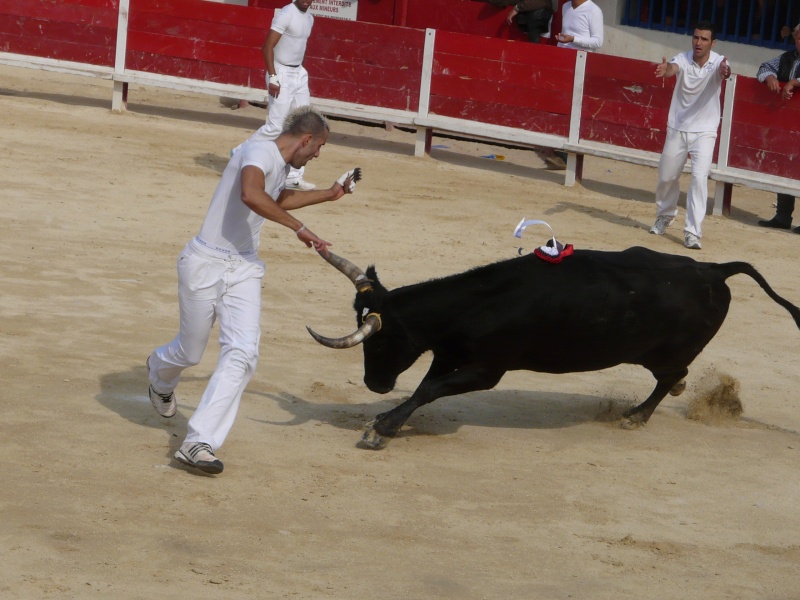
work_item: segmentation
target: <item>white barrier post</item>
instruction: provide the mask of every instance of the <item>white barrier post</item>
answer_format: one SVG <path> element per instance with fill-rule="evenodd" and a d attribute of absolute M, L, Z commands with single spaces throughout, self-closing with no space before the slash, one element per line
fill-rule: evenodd
<path fill-rule="evenodd" d="M 717 170 L 722 173 L 727 171 L 730 146 L 730 140 L 732 125 L 732 118 L 734 107 L 734 97 L 736 85 L 736 75 L 731 75 L 726 85 L 724 104 L 724 110 L 722 118 L 717 166 Z M 712 211 L 713 215 L 722 215 L 725 209 L 726 199 L 728 195 L 728 205 L 730 202 L 730 195 L 732 192 L 732 184 L 718 181 L 715 184 L 714 203 Z"/>
<path fill-rule="evenodd" d="M 587 53 L 584 51 L 578 51 L 576 56 L 576 60 L 574 76 L 572 100 L 568 138 L 569 143 L 574 145 L 578 144 L 580 137 L 580 129 L 582 113 L 582 104 L 586 66 Z M 567 165 L 564 186 L 573 186 L 580 175 L 582 168 L 583 155 L 578 155 L 569 151 L 567 159 Z"/>
<path fill-rule="evenodd" d="M 112 99 L 112 111 L 121 112 L 127 108 L 127 101 L 128 83 L 117 80 L 116 77 L 124 74 L 127 42 L 128 22 L 129 8 L 130 0 L 120 0 L 115 57 L 114 76 L 114 81 Z"/>
<path fill-rule="evenodd" d="M 423 118 L 428 118 L 434 51 L 436 31 L 433 29 L 426 29 L 426 35 L 424 47 L 422 66 L 419 103 L 418 112 L 418 117 Z M 430 148 L 431 129 L 426 127 L 418 127 L 416 131 L 415 148 L 414 155 L 421 158 Z"/>

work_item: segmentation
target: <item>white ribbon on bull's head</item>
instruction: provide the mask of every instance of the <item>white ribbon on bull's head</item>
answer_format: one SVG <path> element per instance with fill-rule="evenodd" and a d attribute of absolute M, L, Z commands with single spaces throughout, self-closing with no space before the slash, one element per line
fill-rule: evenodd
<path fill-rule="evenodd" d="M 552 227 L 546 221 L 533 219 L 529 220 L 523 218 L 514 230 L 514 236 L 521 239 L 524 231 L 529 225 L 545 225 L 550 230 L 552 238 L 552 250 L 546 246 L 543 246 L 542 249 L 549 254 L 556 255 L 559 253 L 559 245 L 555 237 Z M 524 248 L 518 248 L 518 253 L 522 256 Z"/>

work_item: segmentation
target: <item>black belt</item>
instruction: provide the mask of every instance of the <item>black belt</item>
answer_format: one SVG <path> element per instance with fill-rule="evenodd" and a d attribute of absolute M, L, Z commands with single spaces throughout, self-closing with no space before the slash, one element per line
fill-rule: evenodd
<path fill-rule="evenodd" d="M 301 64 L 295 65 L 289 65 L 281 63 L 277 63 L 284 66 L 292 68 L 296 68 L 301 66 Z"/>

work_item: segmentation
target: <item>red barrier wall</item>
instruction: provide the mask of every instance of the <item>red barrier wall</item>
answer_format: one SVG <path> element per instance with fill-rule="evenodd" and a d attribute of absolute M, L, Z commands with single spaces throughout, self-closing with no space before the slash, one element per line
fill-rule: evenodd
<path fill-rule="evenodd" d="M 114 62 L 118 16 L 118 0 L 31 0 L 0 0 L 0 51 L 18 54 L 112 67 Z"/>
<path fill-rule="evenodd" d="M 309 73 L 309 85 L 312 96 L 358 104 L 413 111 L 418 111 L 425 32 L 421 30 L 366 23 L 356 23 L 332 19 L 319 18 L 314 21 L 314 30 L 308 44 L 304 65 Z"/>
<path fill-rule="evenodd" d="M 264 65 L 261 51 L 274 11 L 194 0 L 131 0 L 130 7 L 126 68 L 134 70 L 213 82 L 260 88 L 264 88 Z"/>
<path fill-rule="evenodd" d="M 797 142 L 800 131 L 800 98 L 797 93 L 791 100 L 784 100 L 781 95 L 769 92 L 765 84 L 759 82 L 754 78 L 738 76 L 734 99 L 734 106 L 729 153 L 729 166 L 742 169 L 794 179 L 800 178 L 800 146 Z"/>
<path fill-rule="evenodd" d="M 439 115 L 563 136 L 568 136 L 575 61 L 575 53 L 549 46 L 495 39 L 481 39 L 474 36 L 448 32 L 437 31 L 435 47 L 429 113 Z"/>
<path fill-rule="evenodd" d="M 653 62 L 639 61 L 605 55 L 587 54 L 580 136 L 583 140 L 606 143 L 621 147 L 656 152 L 661 152 L 666 134 L 666 125 L 675 79 L 660 80 L 654 76 L 655 66 Z"/>
<path fill-rule="evenodd" d="M 568 138 L 576 52 L 553 47 L 439 30 L 436 34 L 427 117 L 440 116 Z M 261 49 L 275 10 L 188 0 L 131 0 L 125 69 L 264 90 L 264 68 Z M 318 18 L 305 58 L 313 97 L 415 113 L 419 108 L 425 30 Z M 659 152 L 663 143 L 673 80 L 667 80 L 664 87 L 654 78 L 654 63 L 590 53 L 586 57 L 579 141 L 596 141 L 616 147 Z M 0 0 L 0 51 L 17 55 L 55 59 L 90 65 L 114 66 L 119 0 Z M 735 91 L 728 159 L 729 167 L 797 180 L 800 169 L 800 149 L 794 139 L 800 130 L 800 97 L 785 101 L 754 79 L 738 76 Z M 410 21 L 416 18 L 411 0 L 396 0 L 391 3 L 394 17 L 402 5 Z M 473 1 L 470 6 L 483 10 L 488 4 Z M 380 3 L 364 0 L 360 9 Z M 437 6 L 445 0 L 429 0 Z"/>

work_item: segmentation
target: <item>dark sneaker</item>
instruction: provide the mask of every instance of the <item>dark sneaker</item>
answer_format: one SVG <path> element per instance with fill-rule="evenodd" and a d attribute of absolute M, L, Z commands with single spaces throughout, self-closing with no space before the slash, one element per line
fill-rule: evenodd
<path fill-rule="evenodd" d="M 167 418 L 173 417 L 177 411 L 177 400 L 174 391 L 167 394 L 158 393 L 151 384 L 149 387 L 149 397 L 152 404 L 157 413 L 161 416 Z M 149 356 L 146 362 L 148 377 L 150 370 L 149 363 Z"/>
<path fill-rule="evenodd" d="M 196 468 L 208 474 L 218 474 L 222 472 L 224 468 L 223 462 L 216 458 L 210 445 L 206 443 L 197 442 L 191 443 L 184 443 L 174 455 L 177 460 L 185 464 Z"/>

